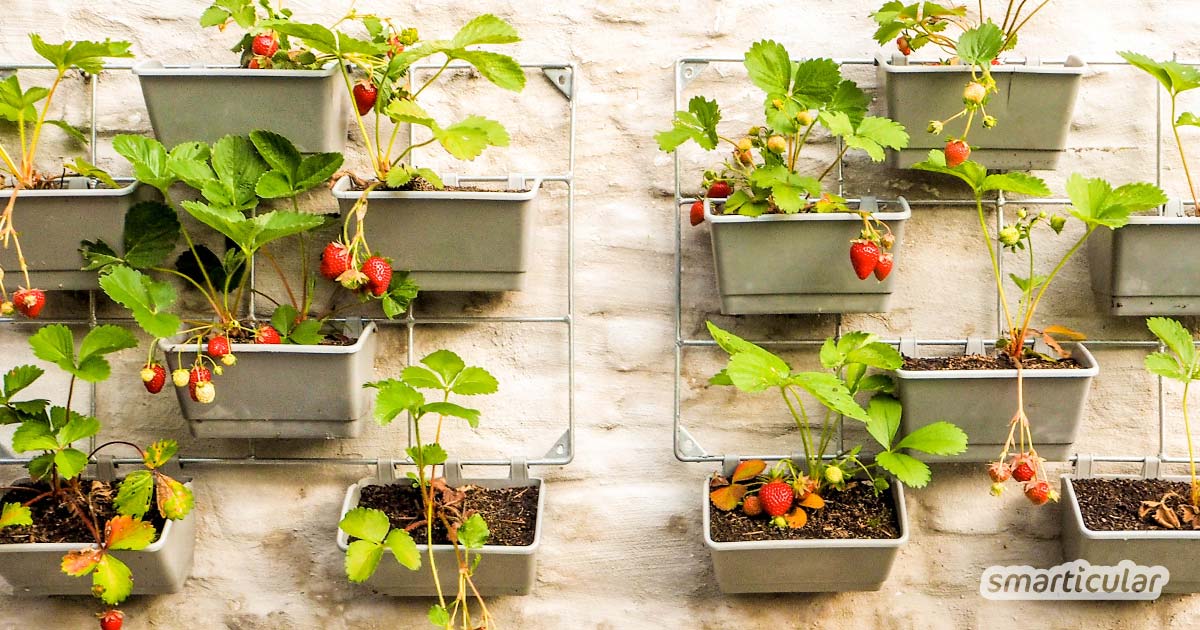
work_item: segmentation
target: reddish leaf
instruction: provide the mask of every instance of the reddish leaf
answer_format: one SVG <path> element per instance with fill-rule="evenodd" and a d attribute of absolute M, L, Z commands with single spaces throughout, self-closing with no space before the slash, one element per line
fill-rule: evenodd
<path fill-rule="evenodd" d="M 714 506 L 723 511 L 731 511 L 735 509 L 740 501 L 748 491 L 747 487 L 740 484 L 733 484 L 710 492 L 710 499 Z"/>
<path fill-rule="evenodd" d="M 825 505 L 824 499 L 815 493 L 810 493 L 800 501 L 798 505 L 814 509 L 822 509 Z"/>
<path fill-rule="evenodd" d="M 786 522 L 788 527 L 792 529 L 798 529 L 802 528 L 806 525 L 808 518 L 806 513 L 801 507 L 796 507 L 789 513 L 785 517 Z M 809 495 L 813 497 L 817 495 Z"/>
<path fill-rule="evenodd" d="M 1058 325 L 1052 325 L 1043 330 L 1043 334 L 1072 341 L 1083 341 L 1087 339 L 1086 334 Z"/>
<path fill-rule="evenodd" d="M 118 516 L 109 520 L 105 527 L 106 549 L 114 549 L 137 550 L 143 549 L 152 543 L 157 535 L 155 528 L 149 523 L 138 520 L 130 516 Z"/>
<path fill-rule="evenodd" d="M 63 572 L 74 577 L 86 575 L 93 570 L 104 556 L 104 551 L 97 548 L 70 551 L 64 556 L 61 564 L 61 568 Z"/>
<path fill-rule="evenodd" d="M 162 473 L 154 471 L 157 505 L 159 512 L 163 517 L 173 520 L 181 520 L 191 511 L 194 505 L 194 496 L 190 489 L 180 482 Z"/>
<path fill-rule="evenodd" d="M 766 462 L 762 460 L 747 460 L 739 463 L 732 476 L 732 480 L 734 483 L 749 480 L 762 473 L 766 467 Z"/>

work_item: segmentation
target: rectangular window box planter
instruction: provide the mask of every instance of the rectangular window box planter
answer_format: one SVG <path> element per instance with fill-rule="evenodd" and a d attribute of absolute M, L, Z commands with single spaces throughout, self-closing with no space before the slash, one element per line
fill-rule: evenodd
<path fill-rule="evenodd" d="M 196 517 L 194 511 L 179 521 L 167 520 L 158 539 L 148 547 L 139 551 L 114 551 L 114 555 L 130 567 L 134 578 L 133 595 L 153 595 L 179 592 L 191 573 L 196 539 Z M 0 576 L 12 586 L 13 594 L 19 596 L 72 595 L 91 595 L 92 577 L 73 577 L 61 572 L 62 558 L 70 551 L 91 548 L 95 545 L 79 543 L 26 543 L 0 545 Z"/>
<path fill-rule="evenodd" d="M 213 379 L 216 395 L 214 403 L 202 404 L 192 400 L 187 387 L 174 388 L 183 415 L 195 437 L 230 438 L 355 438 L 374 408 L 373 395 L 362 385 L 374 379 L 374 363 L 377 349 L 376 324 L 368 323 L 350 346 L 230 344 L 238 363 Z M 177 338 L 161 345 L 170 370 L 191 367 L 198 347 Z"/>
<path fill-rule="evenodd" d="M 509 478 L 461 479 L 461 467 L 448 462 L 446 480 L 450 486 L 473 485 L 489 488 L 537 487 L 539 493 L 534 540 L 530 546 L 508 546 L 486 545 L 476 552 L 480 561 L 473 580 L 481 596 L 526 595 L 531 593 L 536 582 L 537 557 L 540 548 L 546 489 L 542 479 L 529 477 L 525 464 L 514 465 Z M 380 594 L 401 597 L 428 597 L 437 595 L 428 561 L 428 546 L 418 539 L 421 567 L 416 571 L 411 571 L 396 562 L 390 549 L 386 549 L 376 571 L 364 584 Z M 458 567 L 453 545 L 434 544 L 434 553 L 440 582 L 452 596 L 458 577 Z M 339 519 L 358 505 L 361 489 L 365 486 L 398 482 L 385 473 L 378 477 L 365 478 L 348 488 Z M 349 546 L 349 535 L 338 529 L 337 544 L 343 555 Z M 412 483 L 405 478 L 398 483 Z"/>
<path fill-rule="evenodd" d="M 533 244 L 534 202 L 541 189 L 541 179 L 509 175 L 508 188 L 524 192 L 457 191 L 372 191 L 369 195 L 365 223 L 371 248 L 393 259 L 393 269 L 409 272 L 422 291 L 518 291 L 524 288 Z M 338 180 L 332 190 L 344 218 L 363 193 L 353 190 L 349 177 Z M 458 186 L 458 177 L 442 176 L 447 187 Z"/>
<path fill-rule="evenodd" d="M 894 210 L 880 212 L 876 199 L 864 197 L 858 205 L 889 225 L 896 238 L 893 250 L 896 270 L 881 283 L 872 276 L 863 281 L 857 277 L 849 260 L 850 241 L 859 237 L 863 219 L 852 213 L 820 213 L 768 214 L 757 217 L 713 214 L 712 200 L 705 200 L 705 220 L 709 223 L 718 291 L 721 299 L 721 313 L 730 314 L 871 313 L 888 311 L 895 275 L 903 266 L 902 249 L 904 226 L 912 212 L 903 196 L 894 202 Z"/>
<path fill-rule="evenodd" d="M 1078 497 L 1072 482 L 1076 477 L 1064 474 L 1061 478 L 1061 501 L 1063 561 L 1068 562 L 1082 559 L 1093 565 L 1116 566 L 1124 559 L 1141 566 L 1163 566 L 1169 571 L 1169 580 L 1162 590 L 1163 593 L 1200 593 L 1200 531 L 1184 529 L 1179 530 L 1119 531 L 1097 531 L 1087 528 L 1080 509 Z M 1147 478 L 1131 475 L 1095 475 L 1088 478 Z M 1168 476 L 1163 478 L 1170 481 L 1189 482 L 1187 476 Z"/>
<path fill-rule="evenodd" d="M 992 66 L 991 72 L 997 83 L 998 93 L 992 94 L 986 109 L 999 123 L 992 129 L 974 128 L 969 137 L 973 159 L 995 170 L 1053 170 L 1065 149 L 1077 95 L 1087 65 L 1079 57 L 1069 56 L 1063 65 L 1042 65 L 1035 59 L 1022 64 L 1003 64 Z M 930 134 L 925 131 L 931 120 L 942 120 L 962 110 L 964 88 L 971 79 L 970 69 L 964 65 L 912 64 L 902 55 L 886 56 L 876 53 L 877 75 L 888 117 L 904 125 L 910 132 L 910 146 L 900 151 L 889 151 L 889 165 L 903 169 L 926 159 L 930 149 L 944 149 L 946 134 Z M 963 123 L 960 118 L 946 126 L 958 133 Z"/>
<path fill-rule="evenodd" d="M 101 238 L 121 252 L 125 215 L 129 208 L 139 201 L 145 200 L 154 190 L 127 179 L 118 179 L 119 189 L 89 188 L 89 178 L 69 177 L 63 189 L 23 190 L 19 193 L 13 215 L 15 225 L 19 231 L 32 285 L 43 290 L 89 290 L 98 288 L 98 274 L 93 271 L 83 271 L 84 261 L 79 251 L 81 241 Z M 23 285 L 15 247 L 10 243 L 9 248 L 0 248 L 0 264 L 10 281 Z M 0 190 L 0 198 L 7 202 L 12 190 Z"/>
<path fill-rule="evenodd" d="M 1000 454 L 1009 432 L 1009 422 L 1017 409 L 1016 369 L 978 370 L 899 370 L 895 372 L 899 398 L 903 406 L 901 434 L 906 434 L 933 422 L 946 421 L 956 424 L 968 434 L 968 450 L 959 455 L 942 457 L 921 453 L 918 458 L 932 462 L 991 462 Z M 1083 344 L 1062 344 L 1083 367 L 1079 369 L 1028 369 L 1023 371 L 1026 415 L 1031 419 L 1033 437 L 1039 456 L 1052 461 L 1062 461 L 1068 458 L 1085 411 L 1092 381 L 1099 372 L 1097 361 Z M 968 341 L 967 354 L 985 354 L 987 349 L 980 339 Z M 915 345 L 907 348 L 902 344 L 901 353 L 915 357 Z"/>
<path fill-rule="evenodd" d="M 155 136 L 169 149 L 183 142 L 198 141 L 210 144 L 227 135 L 245 135 L 254 130 L 269 130 L 287 137 L 304 153 L 342 152 L 347 139 L 348 95 L 337 65 L 331 64 L 320 70 L 247 69 L 225 65 L 177 67 L 166 67 L 159 61 L 148 61 L 135 66 L 133 72 L 138 77 Z"/>
<path fill-rule="evenodd" d="M 1113 316 L 1141 316 L 1158 315 L 1169 316 L 1192 315 L 1200 313 L 1200 266 L 1191 255 L 1169 256 L 1163 252 L 1200 252 L 1200 217 L 1185 216 L 1182 205 L 1176 202 L 1167 206 L 1176 210 L 1164 216 L 1133 216 L 1125 227 L 1118 230 L 1099 230 L 1087 241 L 1089 266 L 1093 291 Z"/>
<path fill-rule="evenodd" d="M 905 505 L 903 485 L 892 482 L 890 491 L 895 502 L 901 535 L 895 539 L 795 540 L 773 541 L 714 542 L 711 536 L 711 502 L 709 498 L 709 477 L 702 481 L 703 521 L 705 544 L 709 548 L 718 585 L 723 593 L 839 592 L 879 590 L 888 577 L 895 559 L 909 538 L 909 523 Z"/>

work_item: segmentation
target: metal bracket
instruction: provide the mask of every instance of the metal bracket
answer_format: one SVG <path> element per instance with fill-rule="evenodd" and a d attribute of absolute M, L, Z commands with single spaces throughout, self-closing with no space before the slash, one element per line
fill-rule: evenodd
<path fill-rule="evenodd" d="M 677 451 L 687 457 L 704 458 L 708 456 L 708 454 L 694 437 L 684 427 L 680 426 L 677 430 L 676 435 L 676 447 Z"/>
<path fill-rule="evenodd" d="M 681 83 L 684 88 L 701 75 L 704 70 L 709 64 L 706 62 L 683 62 L 678 69 L 678 79 Z"/>
<path fill-rule="evenodd" d="M 911 338 L 901 337 L 899 340 L 899 350 L 902 355 L 915 359 L 919 357 L 919 346 L 915 338 Z"/>
<path fill-rule="evenodd" d="M 874 196 L 862 196 L 859 200 L 859 211 L 874 213 L 879 210 L 878 198 Z"/>
<path fill-rule="evenodd" d="M 450 173 L 446 174 L 443 174 L 440 176 L 442 180 L 444 186 L 448 188 L 454 188 L 459 186 L 459 175 L 454 173 Z"/>
<path fill-rule="evenodd" d="M 1184 206 L 1184 201 L 1180 198 L 1170 198 L 1164 206 L 1162 216 L 1174 218 L 1182 218 L 1186 216 Z"/>
<path fill-rule="evenodd" d="M 985 344 L 982 338 L 972 337 L 968 337 L 966 341 L 964 353 L 967 355 L 984 355 L 986 352 Z"/>
<path fill-rule="evenodd" d="M 522 190 L 525 188 L 527 179 L 524 175 L 517 173 L 511 173 L 508 175 L 507 186 L 509 190 Z"/>
<path fill-rule="evenodd" d="M 1044 336 L 1036 336 L 1033 340 L 1033 351 L 1037 353 L 1049 356 L 1054 356 L 1057 352 L 1045 340 Z"/>
<path fill-rule="evenodd" d="M 1028 67 L 1039 67 L 1043 65 L 1040 57 L 1027 57 L 1025 60 L 1025 65 Z"/>
<path fill-rule="evenodd" d="M 350 337 L 356 339 L 361 336 L 363 329 L 363 320 L 361 316 L 356 315 L 352 316 L 346 316 L 344 324 L 345 334 Z"/>
<path fill-rule="evenodd" d="M 890 64 L 894 66 L 905 66 L 909 65 L 909 60 L 907 56 L 900 53 L 893 53 Z"/>
<path fill-rule="evenodd" d="M 559 90 L 568 100 L 572 99 L 574 91 L 574 73 L 573 68 L 542 68 L 543 73 L 553 86 Z"/>
<path fill-rule="evenodd" d="M 108 482 L 113 482 L 116 478 L 116 468 L 113 455 L 107 454 L 97 454 L 95 457 L 95 476 L 97 480 Z"/>
<path fill-rule="evenodd" d="M 514 456 L 511 461 L 509 479 L 516 483 L 526 483 L 529 479 L 529 466 L 526 458 L 522 456 Z"/>
<path fill-rule="evenodd" d="M 1142 477 L 1145 479 L 1157 479 L 1161 478 L 1161 459 L 1157 456 L 1147 456 L 1143 464 L 1142 473 Z"/>
<path fill-rule="evenodd" d="M 731 478 L 734 472 L 741 461 L 740 456 L 727 454 L 724 457 L 722 461 L 722 475 L 727 478 Z"/>
<path fill-rule="evenodd" d="M 376 466 L 377 472 L 377 478 L 380 483 L 384 485 L 392 484 L 398 480 L 395 472 L 397 463 L 394 459 L 386 458 L 380 458 L 377 462 Z"/>
<path fill-rule="evenodd" d="M 5 80 L 16 74 L 16 70 L 11 68 L 0 68 L 0 80 Z"/>
<path fill-rule="evenodd" d="M 571 431 L 567 429 L 543 456 L 545 459 L 555 459 L 569 456 L 571 451 Z"/>
<path fill-rule="evenodd" d="M 462 465 L 460 461 L 456 459 L 446 461 L 443 465 L 443 475 L 447 485 L 451 487 L 456 487 L 462 484 L 463 480 L 463 474 Z"/>
<path fill-rule="evenodd" d="M 1080 454 L 1077 455 L 1074 469 L 1075 477 L 1078 478 L 1091 478 L 1093 473 L 1092 471 L 1093 459 L 1092 455 L 1086 455 Z"/>

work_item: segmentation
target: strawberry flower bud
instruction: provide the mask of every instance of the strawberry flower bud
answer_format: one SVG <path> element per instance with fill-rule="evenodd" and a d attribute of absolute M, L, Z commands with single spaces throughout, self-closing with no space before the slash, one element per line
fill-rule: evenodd
<path fill-rule="evenodd" d="M 1050 227 L 1057 233 L 1061 233 L 1066 223 L 1066 218 L 1060 215 L 1055 215 L 1050 218 Z"/>
<path fill-rule="evenodd" d="M 993 128 L 997 125 L 998 121 L 995 117 L 990 115 L 985 115 L 982 121 L 983 127 L 989 129 Z"/>
<path fill-rule="evenodd" d="M 990 492 L 992 496 L 998 497 L 1002 495 L 1004 491 L 1004 487 L 1002 483 L 996 482 L 991 485 Z"/>
<path fill-rule="evenodd" d="M 931 134 L 937 135 L 941 134 L 944 130 L 944 124 L 940 121 L 932 120 L 927 127 L 927 132 Z"/>

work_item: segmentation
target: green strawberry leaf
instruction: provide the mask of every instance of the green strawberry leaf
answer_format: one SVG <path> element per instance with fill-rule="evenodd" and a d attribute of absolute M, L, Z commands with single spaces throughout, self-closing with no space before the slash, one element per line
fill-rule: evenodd
<path fill-rule="evenodd" d="M 129 310 L 141 328 L 154 338 L 166 338 L 172 336 L 180 329 L 182 322 L 179 317 L 167 311 L 175 302 L 175 292 L 170 284 L 153 280 L 139 271 L 123 266 L 117 266 L 99 279 L 100 286 L 109 297 Z"/>
<path fill-rule="evenodd" d="M 159 514 L 165 518 L 173 520 L 180 520 L 186 517 L 194 507 L 194 496 L 192 491 L 184 484 L 158 471 L 154 472 L 156 502 Z"/>
<path fill-rule="evenodd" d="M 926 464 L 906 454 L 889 451 L 879 453 L 876 457 L 876 462 L 885 470 L 892 474 L 901 482 L 913 488 L 921 488 L 927 485 L 931 477 L 930 469 Z"/>
<path fill-rule="evenodd" d="M 483 517 L 479 513 L 474 513 L 459 527 L 457 534 L 459 542 L 467 549 L 472 550 L 476 550 L 481 548 L 486 544 L 490 534 L 488 527 Z"/>
<path fill-rule="evenodd" d="M 11 502 L 3 504 L 3 510 L 0 514 L 0 529 L 13 526 L 27 526 L 33 524 L 31 510 L 27 507 L 15 502 Z"/>
<path fill-rule="evenodd" d="M 721 118 L 721 113 L 717 102 L 700 96 L 695 96 L 689 102 L 687 111 L 679 111 L 674 114 L 673 129 L 658 133 L 655 137 L 660 149 L 665 152 L 671 152 L 688 140 L 692 140 L 706 150 L 712 150 L 716 148 L 718 140 L 717 126 Z"/>
<path fill-rule="evenodd" d="M 415 542 L 409 533 L 402 529 L 393 529 L 387 536 L 384 542 L 385 546 L 392 551 L 397 562 L 408 569 L 414 571 L 418 570 L 421 565 L 421 557 Z"/>
<path fill-rule="evenodd" d="M 97 562 L 92 573 L 93 581 L 93 593 L 106 603 L 114 606 L 125 600 L 132 593 L 133 583 L 131 570 L 123 562 L 111 555 L 105 554 Z"/>
<path fill-rule="evenodd" d="M 376 509 L 358 507 L 348 511 L 339 524 L 340 529 L 352 537 L 368 541 L 377 545 L 383 542 L 390 528 L 390 521 L 385 513 Z"/>
<path fill-rule="evenodd" d="M 461 395 L 479 395 L 496 393 L 499 387 L 497 379 L 481 367 L 472 366 L 464 368 L 458 375 L 450 388 L 453 393 Z"/>
<path fill-rule="evenodd" d="M 921 427 L 909 433 L 896 445 L 896 449 L 910 449 L 940 456 L 956 455 L 963 452 L 967 449 L 968 436 L 958 427 L 948 422 L 938 421 Z"/>
<path fill-rule="evenodd" d="M 401 412 L 417 413 L 419 409 L 424 403 L 424 396 L 410 385 L 400 380 L 390 379 L 367 384 L 366 386 L 378 389 L 374 414 L 376 420 L 382 426 L 388 426 Z"/>
<path fill-rule="evenodd" d="M 345 558 L 345 569 L 347 577 L 351 582 L 360 583 L 365 582 L 376 570 L 383 555 L 384 549 L 381 543 L 361 539 L 351 542 L 348 546 Z"/>
<path fill-rule="evenodd" d="M 442 416 L 449 416 L 467 420 L 471 428 L 477 428 L 479 424 L 480 414 L 478 410 L 466 408 L 453 403 L 440 402 L 435 402 L 427 403 L 421 407 L 421 414 L 434 414 Z"/>
<path fill-rule="evenodd" d="M 149 511 L 154 488 L 153 472 L 147 470 L 139 470 L 128 473 L 120 485 L 114 504 L 119 514 L 136 518 L 141 518 Z"/>

